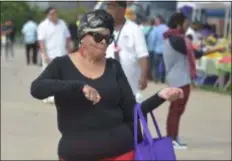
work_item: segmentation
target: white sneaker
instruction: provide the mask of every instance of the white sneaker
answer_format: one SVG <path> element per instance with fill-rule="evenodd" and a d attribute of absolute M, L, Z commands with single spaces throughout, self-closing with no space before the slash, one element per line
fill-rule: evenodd
<path fill-rule="evenodd" d="M 49 103 L 53 104 L 54 102 L 54 97 L 49 97 L 48 99 L 47 97 L 48 103 Z"/>
<path fill-rule="evenodd" d="M 144 100 L 144 99 L 143 95 L 139 92 L 137 93 L 136 94 L 136 100 L 138 103 L 142 103 Z"/>
<path fill-rule="evenodd" d="M 178 140 L 173 140 L 172 142 L 174 149 L 184 149 L 182 150 L 188 149 L 188 146 L 185 144 L 180 143 L 180 141 Z"/>
<path fill-rule="evenodd" d="M 49 103 L 52 104 L 54 103 L 54 97 L 49 97 L 43 100 L 43 102 L 47 104 Z"/>
<path fill-rule="evenodd" d="M 42 103 L 48 103 L 48 99 L 41 100 L 44 102 Z"/>

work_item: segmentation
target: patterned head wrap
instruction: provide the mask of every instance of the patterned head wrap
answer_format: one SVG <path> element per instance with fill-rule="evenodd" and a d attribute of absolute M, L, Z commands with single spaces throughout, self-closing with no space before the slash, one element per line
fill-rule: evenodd
<path fill-rule="evenodd" d="M 84 35 L 90 32 L 95 32 L 99 31 L 103 29 L 109 29 L 111 35 L 112 33 L 113 35 L 114 27 L 114 20 L 112 16 L 104 10 L 100 9 L 98 10 L 92 11 L 84 15 L 80 22 L 78 27 L 78 31 L 79 39 L 82 39 Z"/>

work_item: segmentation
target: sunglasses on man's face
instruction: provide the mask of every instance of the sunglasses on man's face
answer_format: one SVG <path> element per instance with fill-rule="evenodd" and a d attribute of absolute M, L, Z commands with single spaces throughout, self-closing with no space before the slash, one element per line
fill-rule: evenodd
<path fill-rule="evenodd" d="M 107 44 L 111 44 L 113 42 L 114 38 L 112 35 L 105 35 L 95 32 L 91 32 L 87 34 L 90 35 L 91 35 L 96 43 L 99 43 L 103 41 L 104 38 Z"/>

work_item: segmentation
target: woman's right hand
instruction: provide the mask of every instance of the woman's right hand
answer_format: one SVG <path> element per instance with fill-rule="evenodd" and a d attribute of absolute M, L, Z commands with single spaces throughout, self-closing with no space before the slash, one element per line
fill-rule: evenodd
<path fill-rule="evenodd" d="M 83 88 L 83 92 L 85 96 L 88 100 L 93 102 L 93 104 L 95 104 L 99 102 L 101 98 L 100 94 L 99 93 L 96 89 L 93 88 L 88 85 L 85 85 Z"/>

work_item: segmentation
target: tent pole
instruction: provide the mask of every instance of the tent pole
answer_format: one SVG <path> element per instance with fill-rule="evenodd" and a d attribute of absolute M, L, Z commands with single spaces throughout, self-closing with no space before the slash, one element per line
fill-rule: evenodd
<path fill-rule="evenodd" d="M 228 40 L 229 40 L 232 41 L 230 40 L 232 35 L 231 36 L 232 32 L 232 22 L 231 18 L 232 12 L 231 14 L 232 11 L 230 7 L 229 10 L 230 11 L 228 16 L 230 17 L 228 17 L 229 21 L 229 25 L 228 36 Z"/>
<path fill-rule="evenodd" d="M 229 14 L 229 9 L 230 8 L 226 7 L 226 11 L 224 23 L 224 38 L 227 38 L 227 30 L 228 22 L 229 18 L 228 20 Z"/>

